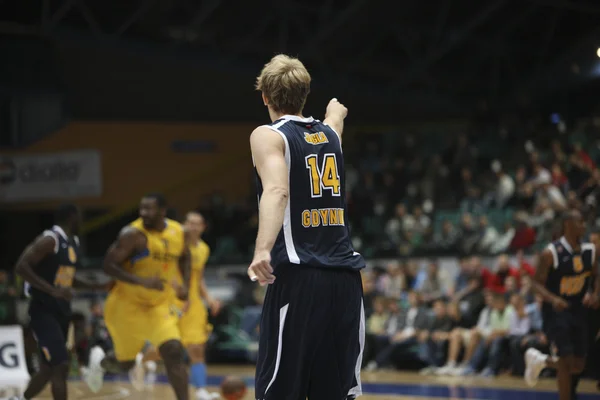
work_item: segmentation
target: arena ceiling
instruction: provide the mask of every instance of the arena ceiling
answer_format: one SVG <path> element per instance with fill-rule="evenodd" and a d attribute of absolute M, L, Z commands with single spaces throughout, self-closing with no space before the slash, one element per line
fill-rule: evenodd
<path fill-rule="evenodd" d="M 593 0 L 395 0 L 145 0 L 30 0 L 26 1 L 0 0 L 0 32 L 55 37 L 68 33 L 82 34 L 103 42 L 141 41 L 164 50 L 207 55 L 216 62 L 247 69 L 253 73 L 277 51 L 299 56 L 316 74 L 338 84 L 352 86 L 363 92 L 391 98 L 408 95 L 464 102 L 473 105 L 482 100 L 495 103 L 514 102 L 519 94 L 544 96 L 551 90 L 559 90 L 593 78 L 597 60 L 596 48 L 600 47 L 600 2 Z"/>

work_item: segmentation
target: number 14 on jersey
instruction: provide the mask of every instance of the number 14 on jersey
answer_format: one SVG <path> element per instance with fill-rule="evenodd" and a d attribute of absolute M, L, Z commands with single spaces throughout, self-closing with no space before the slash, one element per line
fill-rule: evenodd
<path fill-rule="evenodd" d="M 325 153 L 323 157 L 321 168 L 319 168 L 318 154 L 312 154 L 305 157 L 306 167 L 308 169 L 311 183 L 311 197 L 315 198 L 322 197 L 323 190 L 327 190 L 331 191 L 331 195 L 336 197 L 341 195 L 340 186 L 341 188 L 341 183 L 337 165 L 337 161 L 335 153 Z"/>

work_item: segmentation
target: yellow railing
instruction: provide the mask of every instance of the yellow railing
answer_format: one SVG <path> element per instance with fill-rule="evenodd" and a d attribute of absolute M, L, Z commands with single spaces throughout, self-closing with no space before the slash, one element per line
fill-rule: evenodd
<path fill-rule="evenodd" d="M 234 161 L 239 160 L 239 153 L 234 156 L 230 156 L 222 159 L 214 164 L 213 168 L 200 170 L 198 174 L 188 177 L 169 186 L 163 189 L 166 196 L 172 194 L 214 173 L 214 171 L 220 171 L 225 173 L 239 167 Z M 95 218 L 85 223 L 82 230 L 82 234 L 87 234 L 100 228 L 125 215 L 138 207 L 139 203 L 139 197 L 120 206 L 105 214 Z M 141 192 L 140 197 L 144 195 Z M 216 179 L 213 175 L 212 179 Z"/>

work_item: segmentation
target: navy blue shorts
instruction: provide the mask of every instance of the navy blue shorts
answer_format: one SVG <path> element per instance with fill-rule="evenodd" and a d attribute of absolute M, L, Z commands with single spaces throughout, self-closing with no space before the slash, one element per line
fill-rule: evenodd
<path fill-rule="evenodd" d="M 69 361 L 69 357 L 66 345 L 70 321 L 70 317 L 59 313 L 54 313 L 32 303 L 29 308 L 30 326 L 36 340 L 44 363 L 53 366 L 59 365 Z"/>
<path fill-rule="evenodd" d="M 589 345 L 588 340 L 589 331 L 587 320 L 587 313 L 568 309 L 562 312 L 550 311 L 545 313 L 543 323 L 544 331 L 550 343 L 555 346 L 559 357 L 571 355 L 580 358 L 585 358 L 587 354 Z"/>
<path fill-rule="evenodd" d="M 311 268 L 299 265 L 285 265 L 275 269 L 276 281 L 267 288 L 261 319 L 255 388 L 257 400 L 340 400 L 353 399 L 361 394 L 360 373 L 364 343 L 364 317 L 361 274 L 356 270 Z"/>

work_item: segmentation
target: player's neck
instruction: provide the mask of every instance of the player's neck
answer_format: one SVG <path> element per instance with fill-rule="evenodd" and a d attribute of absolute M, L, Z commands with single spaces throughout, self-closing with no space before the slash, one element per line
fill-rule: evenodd
<path fill-rule="evenodd" d="M 579 248 L 580 243 L 580 239 L 576 238 L 577 237 L 567 235 L 563 235 L 564 240 L 569 244 L 572 249 L 576 249 Z"/>
<path fill-rule="evenodd" d="M 273 122 L 274 122 L 284 117 L 284 116 L 291 115 L 296 116 L 303 119 L 306 118 L 301 114 L 303 113 L 296 114 L 292 114 L 282 113 L 276 112 L 269 110 L 270 117 L 272 121 Z"/>
<path fill-rule="evenodd" d="M 62 229 L 62 230 L 68 238 L 72 236 L 72 231 L 69 227 L 62 225 L 57 225 L 58 227 Z"/>

